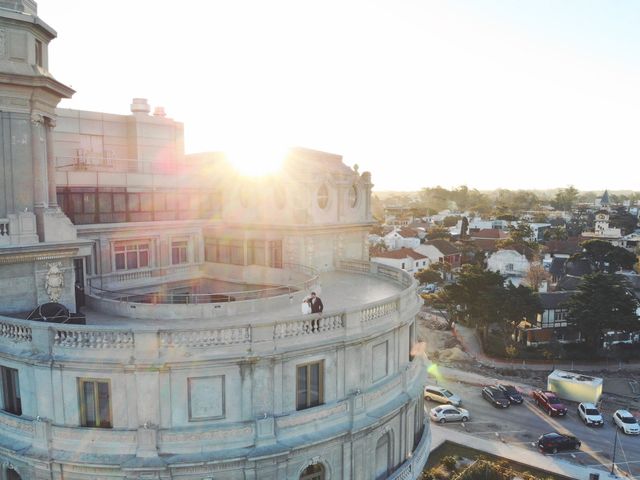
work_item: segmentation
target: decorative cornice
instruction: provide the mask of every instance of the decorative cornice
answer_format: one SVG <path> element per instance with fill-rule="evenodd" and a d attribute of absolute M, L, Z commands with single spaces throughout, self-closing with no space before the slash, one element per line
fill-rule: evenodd
<path fill-rule="evenodd" d="M 23 253 L 7 252 L 5 253 L 0 250 L 0 265 L 6 264 L 27 263 L 38 261 L 47 261 L 67 258 L 75 256 L 78 252 L 77 247 L 72 249 L 68 249 L 55 251 L 35 252 Z"/>

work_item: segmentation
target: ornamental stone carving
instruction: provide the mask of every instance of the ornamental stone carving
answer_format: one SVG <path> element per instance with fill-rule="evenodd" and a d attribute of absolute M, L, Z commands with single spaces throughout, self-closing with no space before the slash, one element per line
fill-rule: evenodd
<path fill-rule="evenodd" d="M 61 262 L 55 262 L 53 263 L 47 263 L 48 269 L 45 278 L 45 290 L 49 298 L 53 302 L 58 302 L 62 295 L 64 288 L 64 275 L 61 269 Z"/>

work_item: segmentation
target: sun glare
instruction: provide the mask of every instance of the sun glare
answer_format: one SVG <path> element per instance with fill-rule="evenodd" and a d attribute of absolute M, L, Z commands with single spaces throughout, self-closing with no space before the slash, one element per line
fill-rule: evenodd
<path fill-rule="evenodd" d="M 281 167 L 287 153 L 287 149 L 258 145 L 253 146 L 247 146 L 227 148 L 224 152 L 227 160 L 235 170 L 242 175 L 247 176 L 263 176 L 277 172 Z"/>

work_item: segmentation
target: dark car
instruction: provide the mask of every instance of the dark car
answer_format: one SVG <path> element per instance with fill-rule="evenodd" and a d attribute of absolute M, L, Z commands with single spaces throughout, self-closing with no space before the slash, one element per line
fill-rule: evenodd
<path fill-rule="evenodd" d="M 517 388 L 512 385 L 504 384 L 498 384 L 497 387 L 504 392 L 506 396 L 509 400 L 511 404 L 523 404 L 523 398 L 521 394 Z"/>
<path fill-rule="evenodd" d="M 562 434 L 556 432 L 552 432 L 540 436 L 538 440 L 538 447 L 541 452 L 546 453 L 552 453 L 554 454 L 560 451 L 567 450 L 576 450 L 580 448 L 581 442 L 574 436 Z"/>
<path fill-rule="evenodd" d="M 549 416 L 565 416 L 567 413 L 567 408 L 557 396 L 554 392 L 548 391 L 536 390 L 532 392 L 532 396 L 536 404 L 542 409 L 547 412 Z"/>
<path fill-rule="evenodd" d="M 506 408 L 510 406 L 510 402 L 508 397 L 506 396 L 504 392 L 497 387 L 493 386 L 485 386 L 482 390 L 482 396 L 488 401 L 496 408 Z"/>

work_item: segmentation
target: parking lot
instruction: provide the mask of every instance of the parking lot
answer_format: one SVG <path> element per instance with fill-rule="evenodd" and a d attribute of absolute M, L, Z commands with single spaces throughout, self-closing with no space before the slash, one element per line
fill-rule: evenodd
<path fill-rule="evenodd" d="M 537 451 L 537 439 L 542 434 L 554 431 L 574 435 L 583 443 L 579 451 L 560 452 L 554 455 L 584 466 L 599 466 L 605 471 L 611 470 L 615 443 L 615 462 L 619 475 L 626 474 L 627 478 L 640 478 L 640 436 L 633 436 L 617 433 L 612 420 L 613 409 L 620 407 L 611 405 L 611 411 L 605 403 L 602 414 L 606 423 L 601 427 L 587 427 L 578 417 L 576 403 L 569 402 L 565 403 L 569 410 L 565 417 L 550 417 L 535 405 L 526 389 L 524 393 L 525 400 L 522 405 L 513 405 L 506 409 L 494 407 L 482 398 L 480 386 L 454 381 L 440 380 L 437 384 L 447 388 L 462 398 L 462 407 L 469 410 L 471 420 L 464 423 L 459 422 L 442 425 L 433 423 L 433 428 L 454 429 L 465 432 L 480 438 L 489 438 L 500 441 L 507 445 L 518 446 Z M 438 404 L 425 400 L 425 408 L 429 410 Z"/>

